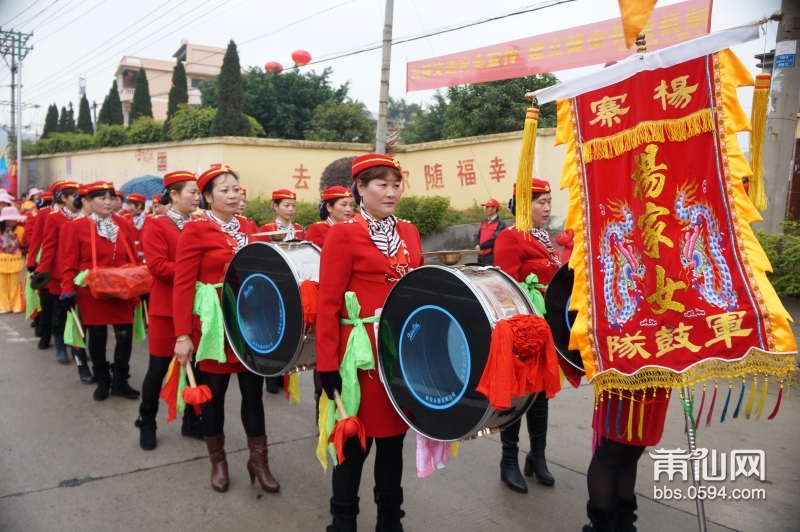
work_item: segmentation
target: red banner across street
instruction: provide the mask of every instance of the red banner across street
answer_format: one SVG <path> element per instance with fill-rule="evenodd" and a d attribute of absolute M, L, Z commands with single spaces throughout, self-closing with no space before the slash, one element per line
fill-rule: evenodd
<path fill-rule="evenodd" d="M 630 56 L 634 51 L 625 47 L 625 39 L 620 18 L 616 18 L 595 23 L 462 52 L 408 63 L 407 68 L 407 91 L 421 90 L 507 79 L 576 68 L 620 60 Z M 675 4 L 656 8 L 643 30 L 646 35 L 648 51 L 653 51 L 704 35 L 709 32 L 711 0 L 688 0 Z"/>

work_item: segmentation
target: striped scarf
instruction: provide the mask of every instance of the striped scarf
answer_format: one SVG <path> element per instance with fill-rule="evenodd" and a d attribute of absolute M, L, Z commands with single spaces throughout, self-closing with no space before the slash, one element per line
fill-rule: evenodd
<path fill-rule="evenodd" d="M 183 231 L 185 224 L 190 221 L 190 218 L 184 218 L 183 215 L 173 209 L 168 209 L 165 214 L 169 220 L 175 224 L 179 231 Z"/>
<path fill-rule="evenodd" d="M 383 220 L 376 220 L 362 207 L 360 212 L 367 222 L 371 238 L 374 243 L 381 253 L 389 257 L 394 257 L 401 245 L 402 241 L 396 230 L 397 223 L 397 219 L 393 214 Z"/>
<path fill-rule="evenodd" d="M 294 225 L 291 221 L 287 224 L 289 225 L 285 225 L 278 219 L 276 219 L 276 226 L 278 231 L 285 231 L 286 233 L 285 241 L 294 240 L 296 235 Z"/>
<path fill-rule="evenodd" d="M 97 234 L 101 237 L 106 239 L 116 244 L 119 228 L 113 221 L 113 217 L 110 215 L 103 219 L 99 218 L 95 213 L 91 213 L 89 217 L 94 221 L 97 229 Z"/>
<path fill-rule="evenodd" d="M 62 214 L 69 220 L 73 220 L 77 218 L 80 214 L 80 211 L 77 211 L 73 212 L 66 208 L 62 208 L 64 209 L 61 209 Z"/>
<path fill-rule="evenodd" d="M 137 230 L 141 230 L 144 223 L 147 215 L 145 211 L 144 211 L 138 215 L 136 215 L 132 217 L 134 226 Z"/>
<path fill-rule="evenodd" d="M 537 228 L 532 228 L 531 231 L 532 236 L 545 246 L 548 251 L 550 255 L 550 260 L 559 266 L 563 265 L 562 264 L 551 242 L 549 234 L 546 230 Z"/>
<path fill-rule="evenodd" d="M 213 215 L 213 214 L 210 210 L 205 212 L 210 219 L 219 225 L 223 233 L 225 233 L 232 237 L 238 245 L 232 249 L 235 253 L 247 244 L 247 235 L 239 231 L 240 229 L 240 225 L 238 219 L 234 216 L 229 223 L 225 223 Z"/>

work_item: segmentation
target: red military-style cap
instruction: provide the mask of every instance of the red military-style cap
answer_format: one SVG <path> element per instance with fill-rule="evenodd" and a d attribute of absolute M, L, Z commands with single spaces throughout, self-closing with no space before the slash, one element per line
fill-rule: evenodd
<path fill-rule="evenodd" d="M 127 197 L 127 202 L 136 202 L 144 204 L 146 203 L 146 198 L 143 194 L 135 193 L 130 193 Z"/>
<path fill-rule="evenodd" d="M 87 193 L 87 185 L 83 184 L 79 184 L 77 192 L 78 196 L 85 196 Z"/>
<path fill-rule="evenodd" d="M 399 161 L 396 159 L 387 155 L 371 153 L 359 156 L 354 159 L 352 163 L 351 177 L 355 179 L 357 174 L 367 169 L 378 166 L 387 166 L 395 168 L 399 171 L 401 168 Z"/>
<path fill-rule="evenodd" d="M 297 198 L 296 193 L 293 192 L 287 189 L 279 189 L 281 190 L 276 190 L 272 192 L 271 200 L 274 202 L 280 201 L 284 199 L 296 200 Z"/>
<path fill-rule="evenodd" d="M 482 206 L 499 208 L 499 204 L 498 200 L 494 199 L 489 199 L 486 203 L 482 204 Z"/>
<path fill-rule="evenodd" d="M 247 192 L 246 188 L 240 186 L 240 191 L 241 195 L 245 198 L 247 197 Z"/>
<path fill-rule="evenodd" d="M 52 201 L 53 197 L 52 193 L 48 191 L 44 192 L 39 193 L 39 198 L 44 201 Z"/>
<path fill-rule="evenodd" d="M 229 166 L 225 165 L 218 168 L 212 168 L 208 170 L 203 173 L 197 178 L 197 182 L 199 190 L 203 192 L 205 188 L 209 183 L 210 181 L 219 176 L 226 173 L 235 174 L 233 170 Z"/>
<path fill-rule="evenodd" d="M 124 200 L 125 198 L 124 192 L 120 190 L 116 190 L 115 193 L 120 199 Z M 113 188 L 113 185 L 112 186 Z"/>
<path fill-rule="evenodd" d="M 113 184 L 108 182 L 100 181 L 99 181 L 86 185 L 86 194 L 93 192 L 100 191 L 111 191 L 113 195 L 115 191 Z M 120 192 L 116 192 L 118 196 Z"/>
<path fill-rule="evenodd" d="M 162 194 L 160 193 L 158 194 L 153 195 L 151 199 L 153 203 L 158 203 L 162 197 Z"/>
<path fill-rule="evenodd" d="M 352 192 L 348 189 L 344 187 L 340 186 L 335 186 L 327 188 L 323 191 L 322 196 L 322 201 L 329 201 L 344 198 L 352 198 L 353 196 Z"/>
<path fill-rule="evenodd" d="M 78 189 L 80 185 L 76 182 L 75 182 L 63 181 L 58 188 L 62 192 L 67 189 Z"/>
<path fill-rule="evenodd" d="M 176 183 L 187 181 L 196 181 L 197 177 L 194 173 L 184 170 L 178 170 L 165 174 L 163 181 L 163 187 L 166 188 Z"/>
<path fill-rule="evenodd" d="M 48 193 L 55 194 L 56 192 L 61 186 L 64 182 L 63 180 L 58 180 L 54 182 L 53 182 L 48 189 Z"/>
<path fill-rule="evenodd" d="M 550 182 L 536 178 L 533 178 L 531 190 L 532 194 L 547 193 L 551 192 Z M 516 183 L 513 183 L 513 191 L 512 195 L 516 196 Z"/>

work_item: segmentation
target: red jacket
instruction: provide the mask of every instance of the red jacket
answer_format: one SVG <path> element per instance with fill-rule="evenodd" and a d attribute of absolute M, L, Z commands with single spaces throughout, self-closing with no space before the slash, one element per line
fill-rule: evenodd
<path fill-rule="evenodd" d="M 31 240 L 34 230 L 36 222 L 35 220 L 38 216 L 38 211 L 32 211 L 28 216 L 24 225 L 24 230 L 23 234 L 22 243 L 25 247 L 30 248 L 31 244 Z"/>
<path fill-rule="evenodd" d="M 305 233 L 305 240 L 313 243 L 321 249 L 325 241 L 327 235 L 332 225 L 326 220 L 316 222 L 310 225 Z"/>
<path fill-rule="evenodd" d="M 227 238 L 219 229 L 217 224 L 204 216 L 199 216 L 186 225 L 179 239 L 176 254 L 172 305 L 173 309 L 173 318 L 176 337 L 190 334 L 196 350 L 201 337 L 201 321 L 193 312 L 197 281 L 207 284 L 216 284 L 223 281 L 225 269 L 235 254 Z M 202 371 L 220 374 L 246 372 L 245 368 L 238 360 L 226 341 L 225 347 L 228 362 L 224 365 L 210 360 L 201 361 L 199 366 Z M 249 235 L 251 227 L 241 224 L 241 231 Z"/>
<path fill-rule="evenodd" d="M 44 219 L 53 212 L 53 207 L 47 207 L 47 208 L 40 210 L 35 218 L 34 218 L 31 229 L 32 233 L 29 242 L 28 254 L 26 262 L 26 267 L 34 267 L 36 264 L 36 259 L 40 248 L 43 242 Z M 26 235 L 23 235 L 23 241 L 26 241 Z M 26 225 L 26 233 L 28 229 Z"/>
<path fill-rule="evenodd" d="M 272 222 L 261 226 L 258 232 L 265 232 L 278 231 L 277 224 L 276 222 Z M 296 223 L 292 223 L 295 231 L 295 239 L 300 240 L 304 240 L 304 230 L 302 226 Z"/>
<path fill-rule="evenodd" d="M 251 219 L 240 215 L 234 215 L 239 221 L 242 227 L 248 226 L 250 232 L 247 234 L 258 232 L 258 227 L 255 222 Z"/>
<path fill-rule="evenodd" d="M 357 274 L 400 277 L 387 258 L 373 243 L 367 230 L 357 221 L 362 216 L 357 216 L 331 227 L 320 260 L 319 304 L 317 313 L 316 364 L 317 371 L 336 371 L 343 357 L 352 326 L 341 325 L 339 319 L 348 317 L 343 295 L 348 291 L 355 292 L 361 307 L 361 318 L 373 316 L 376 310 L 382 308 L 393 283 L 389 283 L 359 278 Z M 378 375 L 373 326 L 367 325 L 367 329 L 376 362 L 376 370 L 358 372 L 361 389 L 361 401 L 358 416 L 365 426 L 367 437 L 387 437 L 404 433 L 409 428 L 395 410 Z M 398 220 L 397 230 L 407 247 L 407 267 L 415 268 L 423 264 L 422 258 L 417 255 L 422 252 L 419 233 L 413 224 Z"/>
<path fill-rule="evenodd" d="M 173 317 L 173 286 L 176 266 L 175 261 L 179 238 L 182 233 L 175 224 L 166 216 L 158 216 L 148 219 L 142 230 L 143 251 L 147 267 L 153 278 L 149 301 L 148 313 L 154 316 Z"/>
<path fill-rule="evenodd" d="M 38 266 L 36 269 L 37 273 L 48 272 L 53 276 L 46 288 L 53 295 L 61 295 L 61 268 L 60 264 L 61 256 L 58 252 L 62 229 L 71 220 L 64 215 L 62 210 L 48 212 L 50 213 L 40 222 L 44 226 L 42 238 L 42 255 Z"/>
<path fill-rule="evenodd" d="M 74 277 L 83 270 L 91 270 L 93 266 L 91 235 L 95 232 L 97 266 L 121 266 L 130 262 L 125 246 L 125 242 L 133 255 L 134 262 L 140 264 L 134 252 L 134 243 L 127 225 L 118 224 L 119 230 L 116 243 L 114 243 L 96 234 L 96 225 L 90 217 L 82 217 L 72 222 L 72 230 L 68 232 L 69 239 L 64 248 L 62 276 L 62 289 L 63 293 L 78 292 L 78 303 L 81 313 L 81 319 L 84 325 L 112 325 L 131 324 L 133 320 L 133 300 L 107 299 L 98 300 L 93 297 L 88 287 L 79 287 L 74 284 Z"/>
<path fill-rule="evenodd" d="M 136 229 L 132 214 L 124 218 L 130 223 L 130 228 L 136 247 L 136 251 L 140 258 L 143 257 L 143 244 L 142 240 L 143 236 L 143 231 L 151 217 L 147 214 L 144 222 L 141 229 Z"/>
<path fill-rule="evenodd" d="M 526 234 L 517 230 L 514 225 L 499 234 L 495 241 L 494 252 L 494 264 L 517 281 L 522 283 L 530 273 L 536 274 L 540 284 L 547 286 L 561 265 L 551 255 L 546 247 L 530 234 Z"/>

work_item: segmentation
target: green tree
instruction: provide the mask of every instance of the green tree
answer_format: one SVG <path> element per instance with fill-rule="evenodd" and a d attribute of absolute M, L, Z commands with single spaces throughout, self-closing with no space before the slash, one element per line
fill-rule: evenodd
<path fill-rule="evenodd" d="M 79 107 L 78 118 L 76 129 L 78 133 L 94 134 L 94 131 L 89 104 L 84 93 L 84 95 L 82 95 Z"/>
<path fill-rule="evenodd" d="M 168 138 L 168 133 L 170 120 L 173 115 L 178 112 L 178 106 L 182 104 L 188 104 L 188 87 L 185 69 L 182 62 L 179 58 L 173 70 L 171 88 L 169 92 L 168 101 L 167 118 L 164 124 L 163 135 L 164 139 Z"/>
<path fill-rule="evenodd" d="M 196 138 L 205 138 L 210 136 L 211 126 L 216 115 L 216 110 L 212 108 L 202 108 L 194 109 L 184 104 L 178 105 L 178 111 L 174 114 L 170 120 L 170 126 L 168 130 L 168 136 L 169 140 L 178 141 Z"/>
<path fill-rule="evenodd" d="M 59 117 L 57 130 L 60 134 L 66 132 L 67 122 L 67 112 L 66 107 L 62 106 Z"/>
<path fill-rule="evenodd" d="M 294 69 L 280 74 L 268 73 L 258 68 L 252 68 L 242 75 L 243 97 L 242 109 L 244 113 L 255 118 L 264 128 L 268 138 L 304 139 L 306 131 L 312 128 L 311 121 L 316 107 L 330 101 L 341 103 L 346 100 L 348 86 L 333 87 L 330 82 L 331 69 L 326 69 L 320 74 L 312 72 L 301 74 Z M 217 107 L 218 91 L 218 82 L 200 83 L 203 106 Z"/>
<path fill-rule="evenodd" d="M 70 101 L 67 113 L 66 127 L 65 131 L 69 133 L 76 133 L 76 125 L 73 106 Z"/>
<path fill-rule="evenodd" d="M 54 104 L 48 107 L 42 134 L 40 138 L 44 139 L 54 133 L 58 132 L 58 122 L 59 118 L 57 106 Z"/>
<path fill-rule="evenodd" d="M 235 43 L 231 39 L 224 56 L 218 81 L 217 110 L 210 132 L 212 136 L 250 136 L 252 132 L 250 124 L 242 109 L 242 100 L 243 96 L 241 68 Z"/>
<path fill-rule="evenodd" d="M 127 143 L 127 139 L 126 130 L 124 126 L 116 124 L 112 125 L 102 124 L 98 126 L 96 138 L 97 145 L 100 147 L 111 147 L 122 146 Z"/>
<path fill-rule="evenodd" d="M 311 129 L 307 130 L 305 136 L 307 140 L 334 142 L 357 142 L 370 143 L 375 141 L 375 121 L 370 118 L 363 102 L 348 101 L 344 103 L 337 103 L 333 102 L 319 106 L 315 109 L 311 123 Z"/>
<path fill-rule="evenodd" d="M 134 93 L 129 115 L 128 124 L 132 124 L 140 117 L 153 117 L 152 106 L 149 89 L 149 85 L 146 74 L 145 69 L 141 67 L 136 77 Z"/>
<path fill-rule="evenodd" d="M 447 100 L 441 92 L 436 91 L 434 95 L 434 104 L 429 106 L 427 110 L 421 110 L 416 116 L 413 122 L 405 127 L 401 133 L 401 139 L 404 144 L 411 144 L 436 141 L 443 139 L 447 109 Z"/>
<path fill-rule="evenodd" d="M 352 163 L 356 156 L 337 159 L 329 164 L 323 171 L 320 181 L 320 192 L 327 188 L 334 186 L 343 186 L 349 189 L 353 181 L 351 175 Z"/>
<path fill-rule="evenodd" d="M 163 123 L 150 117 L 144 116 L 139 118 L 129 126 L 127 133 L 127 140 L 129 144 L 141 144 L 159 142 L 162 140 L 163 128 Z"/>
<path fill-rule="evenodd" d="M 119 125 L 124 125 L 124 115 L 118 89 L 117 81 L 114 80 L 111 88 L 105 99 L 98 115 L 98 124 Z"/>
<path fill-rule="evenodd" d="M 552 73 L 448 88 L 447 93 L 448 104 L 443 135 L 445 139 L 465 137 L 523 130 L 525 113 L 529 105 L 524 98 L 524 93 L 557 84 L 558 80 Z M 557 122 L 555 102 L 541 106 L 539 114 L 539 127 L 555 127 Z"/>
<path fill-rule="evenodd" d="M 397 129 L 402 128 L 412 123 L 420 111 L 420 106 L 416 104 L 409 104 L 402 98 L 395 100 L 390 95 L 388 110 L 388 124 L 390 129 Z"/>

